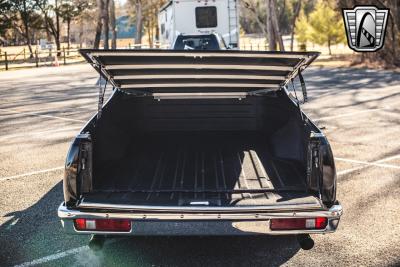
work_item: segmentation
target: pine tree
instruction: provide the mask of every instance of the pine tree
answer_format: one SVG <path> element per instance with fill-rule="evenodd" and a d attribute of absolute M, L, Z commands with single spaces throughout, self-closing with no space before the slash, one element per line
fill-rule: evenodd
<path fill-rule="evenodd" d="M 306 16 L 303 11 L 301 11 L 297 23 L 296 21 L 295 31 L 297 42 L 300 44 L 301 50 L 306 50 L 306 45 L 308 40 L 309 42 L 310 38 L 310 29 L 311 29 Z"/>
<path fill-rule="evenodd" d="M 329 50 L 329 54 L 331 55 L 331 46 L 340 43 L 344 43 L 346 39 L 345 34 L 342 17 L 340 13 L 333 8 L 331 3 L 326 1 L 319 1 L 316 6 L 315 10 L 310 14 L 309 19 L 309 25 L 311 26 L 310 35 L 310 40 L 315 43 L 321 45 L 327 45 Z"/>

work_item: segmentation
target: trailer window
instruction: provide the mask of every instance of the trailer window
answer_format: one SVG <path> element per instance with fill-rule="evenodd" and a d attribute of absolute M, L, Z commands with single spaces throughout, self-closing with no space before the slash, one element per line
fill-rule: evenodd
<path fill-rule="evenodd" d="M 164 34 L 165 30 L 165 25 L 163 22 L 161 25 L 161 34 Z"/>
<path fill-rule="evenodd" d="M 208 7 L 196 7 L 195 11 L 196 15 L 196 24 L 197 28 L 206 28 L 217 27 L 217 11 L 216 7 L 210 6 Z"/>

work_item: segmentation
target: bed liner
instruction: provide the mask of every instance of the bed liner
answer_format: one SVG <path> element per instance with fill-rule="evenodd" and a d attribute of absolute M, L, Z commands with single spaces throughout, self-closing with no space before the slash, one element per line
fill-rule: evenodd
<path fill-rule="evenodd" d="M 227 132 L 205 133 L 200 134 L 192 133 L 155 133 L 142 137 L 134 138 L 140 142 L 133 142 L 129 153 L 122 161 L 114 162 L 98 171 L 101 178 L 94 181 L 93 191 L 84 195 L 79 207 L 96 203 L 102 204 L 121 205 L 181 206 L 202 205 L 221 207 L 228 206 L 305 205 L 310 208 L 321 208 L 320 201 L 306 191 L 305 172 L 300 163 L 289 159 L 276 158 L 268 145 L 266 136 L 259 132 Z"/>

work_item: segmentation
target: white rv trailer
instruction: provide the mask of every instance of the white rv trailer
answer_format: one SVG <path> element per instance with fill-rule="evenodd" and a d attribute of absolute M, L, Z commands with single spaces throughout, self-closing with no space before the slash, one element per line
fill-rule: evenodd
<path fill-rule="evenodd" d="M 158 19 L 161 45 L 172 46 L 177 36 L 181 34 L 191 35 L 218 33 L 223 38 L 227 46 L 234 48 L 239 47 L 239 29 L 238 0 L 171 0 L 159 10 Z"/>

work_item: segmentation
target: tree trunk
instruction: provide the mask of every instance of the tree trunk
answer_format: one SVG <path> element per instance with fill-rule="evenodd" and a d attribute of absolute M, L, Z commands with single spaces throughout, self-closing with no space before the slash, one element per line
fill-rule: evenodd
<path fill-rule="evenodd" d="M 22 18 L 24 26 L 26 43 L 28 46 L 30 54 L 30 58 L 33 58 L 33 52 L 31 44 L 31 41 L 29 33 L 29 17 L 26 4 L 26 0 L 24 0 L 23 3 L 24 14 L 20 14 Z"/>
<path fill-rule="evenodd" d="M 329 55 L 332 55 L 331 50 L 331 40 L 332 39 L 328 38 L 328 45 Z"/>
<path fill-rule="evenodd" d="M 55 40 L 57 52 L 57 56 L 60 57 L 61 55 L 61 44 L 59 34 L 57 34 L 57 38 L 56 36 Z"/>
<path fill-rule="evenodd" d="M 103 0 L 97 0 L 97 6 L 98 10 L 97 23 L 96 27 L 94 45 L 94 49 L 99 49 L 101 37 L 102 29 L 103 28 L 102 17 L 104 7 L 104 3 Z"/>
<path fill-rule="evenodd" d="M 69 53 L 71 43 L 70 38 L 70 30 L 71 20 L 69 17 L 67 20 L 67 45 L 68 55 Z"/>
<path fill-rule="evenodd" d="M 56 19 L 56 34 L 54 36 L 56 40 L 55 39 L 57 50 L 57 56 L 61 56 L 61 50 L 60 33 L 60 21 L 59 12 L 57 12 L 58 8 L 58 0 L 55 0 L 55 7 L 56 13 L 55 11 Z"/>
<path fill-rule="evenodd" d="M 275 0 L 270 0 L 271 6 L 270 5 L 271 12 L 271 16 L 274 34 L 275 35 L 275 39 L 278 43 L 279 45 L 280 51 L 285 51 L 285 50 L 281 33 L 280 34 L 280 29 L 277 17 L 276 11 L 276 7 Z"/>
<path fill-rule="evenodd" d="M 291 36 L 290 51 L 293 51 L 294 41 L 294 35 L 296 23 L 298 17 L 300 13 L 301 7 L 301 0 L 297 0 L 299 1 L 295 4 L 293 17 L 291 29 Z"/>
<path fill-rule="evenodd" d="M 28 24 L 25 24 L 25 28 L 26 42 L 27 45 L 30 53 L 30 58 L 33 58 L 33 51 L 32 47 L 31 40 L 29 33 L 29 28 Z"/>
<path fill-rule="evenodd" d="M 110 22 L 112 34 L 112 38 L 111 47 L 112 49 L 116 49 L 117 47 L 117 32 L 116 25 L 115 8 L 115 1 L 113 0 L 111 0 L 110 5 Z"/>
<path fill-rule="evenodd" d="M 49 33 L 53 36 L 56 44 L 57 53 L 57 56 L 61 56 L 61 50 L 60 35 L 59 14 L 58 12 L 54 12 L 56 13 L 56 25 L 54 25 L 54 23 L 51 17 L 48 16 L 47 10 L 42 7 L 41 6 L 42 13 L 43 11 L 44 20 L 46 24 L 46 28 Z M 58 7 L 58 1 L 56 0 L 55 3 L 55 8 L 57 11 Z"/>
<path fill-rule="evenodd" d="M 160 35 L 159 31 L 159 27 L 156 27 L 155 38 L 157 43 L 156 44 L 156 48 L 160 48 L 160 38 L 159 34 Z"/>
<path fill-rule="evenodd" d="M 104 38 L 104 49 L 109 49 L 109 4 L 110 0 L 102 0 L 104 1 L 103 16 L 103 22 L 104 34 L 103 32 Z"/>
<path fill-rule="evenodd" d="M 83 30 L 84 22 L 83 18 L 80 19 L 79 32 L 79 44 L 80 50 L 83 46 L 83 34 L 84 36 Z"/>
<path fill-rule="evenodd" d="M 147 25 L 146 29 L 147 27 L 148 38 L 149 48 L 152 48 L 153 46 L 152 37 L 151 22 L 149 21 L 148 20 Z"/>
<path fill-rule="evenodd" d="M 143 22 L 142 15 L 142 4 L 141 0 L 136 0 L 135 6 L 136 16 L 136 29 L 135 44 L 139 44 L 141 43 L 142 35 Z M 140 48 L 140 45 L 139 47 L 136 48 Z"/>
<path fill-rule="evenodd" d="M 60 28 L 60 15 L 58 11 L 58 0 L 55 0 L 56 20 L 56 29 L 53 35 L 56 43 L 57 51 L 57 56 L 60 57 L 61 55 L 61 44 L 60 35 L 61 37 Z"/>
<path fill-rule="evenodd" d="M 266 0 L 266 9 L 267 7 L 266 14 L 266 22 L 268 38 L 268 47 L 270 51 L 276 51 L 277 49 L 276 41 L 274 33 L 272 18 L 272 9 L 271 4 L 272 6 L 272 0 Z"/>

